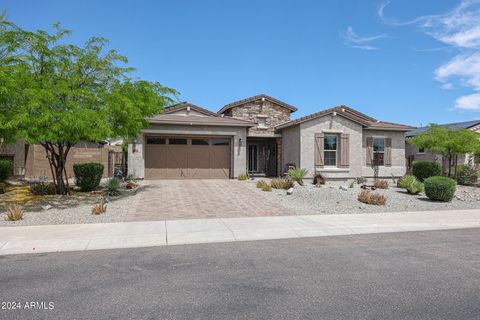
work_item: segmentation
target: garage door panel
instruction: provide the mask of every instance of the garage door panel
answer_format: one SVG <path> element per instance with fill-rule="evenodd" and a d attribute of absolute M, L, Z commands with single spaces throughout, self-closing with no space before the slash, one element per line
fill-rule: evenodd
<path fill-rule="evenodd" d="M 208 146 L 204 147 L 197 146 L 193 146 L 189 151 L 188 156 L 188 178 L 210 178 L 210 164 L 209 157 L 210 151 Z"/>
<path fill-rule="evenodd" d="M 155 146 L 149 146 L 145 151 L 145 179 L 165 179 L 167 173 L 166 156 L 167 146 L 159 146 L 153 145 Z"/>
<path fill-rule="evenodd" d="M 168 150 L 166 154 L 166 168 L 167 172 L 166 177 L 169 178 L 188 178 L 188 146 L 183 147 L 173 146 L 168 146 Z"/>
<path fill-rule="evenodd" d="M 211 170 L 210 174 L 211 178 L 229 178 L 230 176 L 229 168 L 230 168 L 230 146 L 212 146 L 210 154 L 210 162 Z"/>

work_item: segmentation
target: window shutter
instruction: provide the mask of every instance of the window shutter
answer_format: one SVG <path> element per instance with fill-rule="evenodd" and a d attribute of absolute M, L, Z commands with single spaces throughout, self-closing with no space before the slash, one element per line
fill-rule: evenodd
<path fill-rule="evenodd" d="M 324 165 L 323 152 L 324 154 L 324 134 L 322 133 L 316 133 L 315 136 L 315 147 L 314 158 L 315 166 L 323 167 Z"/>
<path fill-rule="evenodd" d="M 367 137 L 366 140 L 366 165 L 370 166 L 374 162 L 372 161 L 373 155 L 373 137 Z"/>
<path fill-rule="evenodd" d="M 342 133 L 341 135 L 340 148 L 340 163 L 339 167 L 344 168 L 348 168 L 349 166 L 349 134 Z"/>
<path fill-rule="evenodd" d="M 384 166 L 391 166 L 392 164 L 392 142 L 391 138 L 385 138 L 385 149 L 384 162 Z"/>

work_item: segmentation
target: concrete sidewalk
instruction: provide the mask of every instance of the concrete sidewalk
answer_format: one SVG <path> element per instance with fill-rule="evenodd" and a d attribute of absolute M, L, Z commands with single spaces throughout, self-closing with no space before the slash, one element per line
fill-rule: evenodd
<path fill-rule="evenodd" d="M 0 227 L 0 255 L 30 253 L 108 249 L 222 242 L 295 238 L 377 233 L 470 228 L 480 228 L 480 210 L 452 210 L 444 211 L 364 214 L 317 215 L 237 218 L 179 220 L 111 223 L 95 224 L 31 226 L 19 227 Z"/>

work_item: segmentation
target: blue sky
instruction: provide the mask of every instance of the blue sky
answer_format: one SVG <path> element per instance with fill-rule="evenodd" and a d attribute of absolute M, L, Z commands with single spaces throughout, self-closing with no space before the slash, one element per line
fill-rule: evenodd
<path fill-rule="evenodd" d="M 0 8 L 6 11 L 9 19 L 26 29 L 49 29 L 53 22 L 60 21 L 64 27 L 75 32 L 69 37 L 72 42 L 81 43 L 91 36 L 102 36 L 110 40 L 110 46 L 128 57 L 131 65 L 137 68 L 135 75 L 144 79 L 157 81 L 181 91 L 181 99 L 215 111 L 227 103 L 261 93 L 265 93 L 298 107 L 297 117 L 340 104 L 348 105 L 379 119 L 414 125 L 460 121 L 480 118 L 480 4 L 476 1 L 431 0 L 417 1 L 404 0 L 380 1 L 285 1 L 281 0 L 263 1 L 141 1 L 70 1 L 0 0 Z"/>

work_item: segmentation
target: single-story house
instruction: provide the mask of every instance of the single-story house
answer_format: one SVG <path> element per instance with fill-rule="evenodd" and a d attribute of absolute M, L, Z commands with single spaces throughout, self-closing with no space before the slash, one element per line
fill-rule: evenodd
<path fill-rule="evenodd" d="M 448 170 L 448 159 L 439 154 L 432 153 L 425 149 L 420 150 L 411 145 L 406 142 L 406 156 L 408 160 L 408 165 L 411 166 L 411 163 L 416 160 L 426 160 L 440 163 L 444 169 L 444 171 Z M 480 133 L 480 120 L 473 120 L 469 121 L 454 123 L 442 124 L 439 126 L 451 129 L 468 129 Z M 480 158 L 472 154 L 463 154 L 458 156 L 457 160 L 459 165 L 465 165 L 476 166 L 478 171 L 480 168 Z M 405 134 L 406 141 L 427 130 L 430 127 L 420 127 Z"/>
<path fill-rule="evenodd" d="M 293 120 L 291 116 L 298 108 L 267 95 L 262 94 L 225 105 L 216 113 L 189 103 L 181 103 L 165 109 L 161 114 L 148 119 L 149 126 L 129 142 L 128 157 L 128 173 L 137 178 L 154 179 L 233 178 L 245 173 L 258 176 L 280 176 L 290 167 L 294 166 L 308 169 L 308 179 L 319 173 L 332 180 L 345 180 L 361 177 L 374 177 L 373 163 L 377 164 L 379 177 L 401 177 L 406 172 L 405 149 L 405 133 L 415 128 L 410 126 L 377 120 L 346 106 L 335 107 Z"/>

